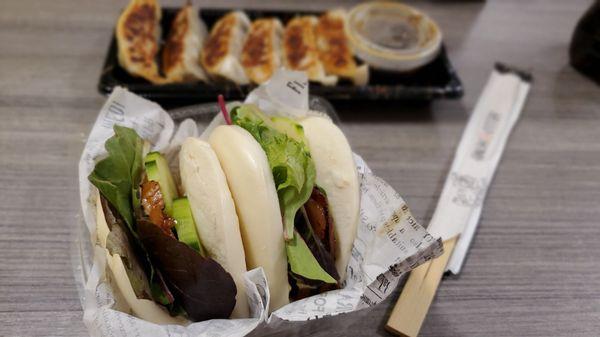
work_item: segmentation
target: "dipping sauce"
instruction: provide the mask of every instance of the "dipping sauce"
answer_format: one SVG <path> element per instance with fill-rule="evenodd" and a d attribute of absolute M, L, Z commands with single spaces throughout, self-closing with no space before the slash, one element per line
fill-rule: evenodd
<path fill-rule="evenodd" d="M 352 44 L 357 56 L 373 67 L 396 71 L 410 71 L 426 64 L 436 57 L 441 47 L 441 32 L 435 22 L 422 12 L 412 7 L 395 2 L 372 2 L 361 4 L 353 8 L 350 12 L 348 20 L 348 31 Z"/>
<path fill-rule="evenodd" d="M 401 50 L 408 50 L 414 48 L 419 45 L 418 30 L 417 25 L 414 24 L 416 20 L 398 20 L 396 14 L 387 14 L 383 12 L 381 13 L 372 13 L 372 18 L 363 22 L 361 26 L 357 27 L 357 31 L 365 38 L 378 45 L 392 49 Z"/>

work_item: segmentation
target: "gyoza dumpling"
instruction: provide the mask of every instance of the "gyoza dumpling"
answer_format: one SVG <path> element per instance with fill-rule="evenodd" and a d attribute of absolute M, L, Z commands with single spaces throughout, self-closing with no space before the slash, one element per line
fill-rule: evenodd
<path fill-rule="evenodd" d="M 302 16 L 295 18 L 288 22 L 284 34 L 284 65 L 288 68 L 294 70 L 305 71 L 310 81 L 320 82 L 325 85 L 334 85 L 337 81 L 337 76 L 326 76 L 324 68 L 319 58 L 314 30 L 317 20 L 315 16 Z"/>
<path fill-rule="evenodd" d="M 227 14 L 216 22 L 204 44 L 201 57 L 201 62 L 204 69 L 209 75 L 219 78 L 224 78 L 241 85 L 250 83 L 239 60 L 245 36 L 250 25 L 250 21 L 246 15 L 240 11 L 235 11 Z"/>
<path fill-rule="evenodd" d="M 164 80 L 159 76 L 156 58 L 159 48 L 161 10 L 156 0 L 131 0 L 129 4 L 119 18 L 116 28 L 116 35 L 118 47 L 118 56 L 119 64 L 132 75 L 142 77 L 154 83 L 160 83 Z"/>
<path fill-rule="evenodd" d="M 281 67 L 281 40 L 283 31 L 283 27 L 280 20 L 275 18 L 264 18 L 253 21 L 251 25 L 242 50 L 241 61 L 247 76 L 251 81 L 257 84 L 261 84 L 270 78 L 277 68 Z"/>
<path fill-rule="evenodd" d="M 369 73 L 368 65 L 364 64 L 360 66 L 357 65 L 353 55 L 345 28 L 347 23 L 346 18 L 346 13 L 342 10 L 336 10 L 327 12 L 320 17 L 315 27 L 316 41 L 320 59 L 328 75 L 335 75 L 350 79 L 357 85 L 364 85 L 368 83 Z"/>
<path fill-rule="evenodd" d="M 199 80 L 203 81 L 207 81 L 207 76 L 201 67 L 199 57 L 202 46 L 207 33 L 206 26 L 200 19 L 198 14 L 198 10 L 188 3 L 177 14 L 171 26 L 167 40 L 162 53 L 162 62 L 163 72 L 168 82 L 178 82 Z"/>

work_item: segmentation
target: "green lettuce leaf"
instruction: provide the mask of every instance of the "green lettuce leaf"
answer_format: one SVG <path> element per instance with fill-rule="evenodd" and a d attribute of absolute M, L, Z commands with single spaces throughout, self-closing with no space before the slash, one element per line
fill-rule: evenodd
<path fill-rule="evenodd" d="M 299 209 L 308 199 L 314 186 L 316 174 L 315 167 L 307 147 L 303 139 L 302 127 L 290 119 L 285 119 L 277 116 L 276 123 L 266 116 L 254 105 L 244 104 L 232 111 L 232 122 L 248 131 L 257 141 L 265 152 L 274 178 L 284 225 L 284 234 L 286 241 L 293 239 L 294 219 Z M 285 132 L 289 130 L 295 130 L 294 135 L 290 136 Z"/>
<path fill-rule="evenodd" d="M 88 178 L 99 190 L 101 194 L 105 197 L 123 218 L 133 234 L 135 233 L 134 224 L 134 205 L 138 204 L 137 197 L 137 191 L 140 181 L 143 168 L 143 162 L 142 153 L 143 141 L 134 130 L 126 127 L 115 125 L 114 128 L 115 135 L 106 141 L 105 147 L 109 155 L 97 163 L 93 171 Z"/>
<path fill-rule="evenodd" d="M 294 231 L 293 240 L 286 242 L 286 249 L 288 260 L 292 273 L 296 274 L 308 279 L 315 280 L 319 280 L 328 283 L 333 284 L 337 283 L 336 279 L 326 272 L 321 266 L 307 245 L 298 232 Z"/>

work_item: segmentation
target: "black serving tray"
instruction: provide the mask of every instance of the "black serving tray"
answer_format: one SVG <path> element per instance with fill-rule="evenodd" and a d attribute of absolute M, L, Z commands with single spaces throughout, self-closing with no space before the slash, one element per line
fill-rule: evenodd
<path fill-rule="evenodd" d="M 463 93 L 462 84 L 447 56 L 446 50 L 443 46 L 438 56 L 428 65 L 409 73 L 398 73 L 370 68 L 369 84 L 365 86 L 356 86 L 349 82 L 343 81 L 334 86 L 324 86 L 317 83 L 310 83 L 310 93 L 332 100 L 408 100 L 427 101 L 440 98 L 460 98 Z M 167 106 L 181 106 L 216 100 L 217 94 L 223 94 L 226 99 L 243 99 L 256 85 L 246 85 L 240 86 L 229 83 L 206 83 L 198 82 L 158 85 L 153 84 L 145 80 L 131 75 L 119 65 L 117 57 L 117 42 L 113 33 L 98 85 L 98 90 L 103 94 L 110 94 L 115 86 L 122 86 L 137 94 Z M 251 20 L 261 17 L 279 17 L 284 24 L 295 15 L 319 15 L 319 12 L 244 10 Z M 199 14 L 209 28 L 230 9 L 202 9 Z M 178 8 L 163 8 L 161 24 L 164 37 L 167 33 Z"/>

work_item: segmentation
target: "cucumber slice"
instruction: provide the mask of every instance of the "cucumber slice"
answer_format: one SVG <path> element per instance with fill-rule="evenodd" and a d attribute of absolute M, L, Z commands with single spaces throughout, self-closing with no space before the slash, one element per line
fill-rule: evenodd
<path fill-rule="evenodd" d="M 151 162 L 151 161 L 155 161 L 158 157 L 162 157 L 163 156 L 159 153 L 161 152 L 152 151 L 154 152 L 150 152 L 145 156 L 144 161 L 144 163 Z"/>
<path fill-rule="evenodd" d="M 182 197 L 173 201 L 173 217 L 176 221 L 175 227 L 179 241 L 183 242 L 200 253 L 203 256 L 205 256 L 203 249 L 200 243 L 196 228 L 196 226 L 187 197 Z"/>
<path fill-rule="evenodd" d="M 289 137 L 299 142 L 304 142 L 304 134 L 303 127 L 299 124 L 289 118 L 276 116 L 271 118 L 274 128 L 281 132 L 286 134 Z"/>
<path fill-rule="evenodd" d="M 159 152 L 153 152 L 145 157 L 145 167 L 148 180 L 158 181 L 165 205 L 165 213 L 170 216 L 172 216 L 173 200 L 178 197 L 177 189 L 166 160 Z M 153 160 L 148 160 L 148 156 L 152 156 Z"/>

